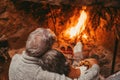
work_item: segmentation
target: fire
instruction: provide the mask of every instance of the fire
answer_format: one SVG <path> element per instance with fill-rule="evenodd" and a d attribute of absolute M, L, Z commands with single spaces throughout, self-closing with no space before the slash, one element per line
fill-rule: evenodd
<path fill-rule="evenodd" d="M 85 39 L 87 39 L 89 37 L 85 34 L 84 34 L 81 36 Z"/>
<path fill-rule="evenodd" d="M 83 33 L 81 32 L 85 29 L 85 25 L 87 18 L 87 13 L 83 10 L 81 13 L 81 14 L 76 25 L 69 28 L 65 31 L 65 34 L 68 34 L 70 38 L 73 38 L 77 36 L 81 33 Z"/>

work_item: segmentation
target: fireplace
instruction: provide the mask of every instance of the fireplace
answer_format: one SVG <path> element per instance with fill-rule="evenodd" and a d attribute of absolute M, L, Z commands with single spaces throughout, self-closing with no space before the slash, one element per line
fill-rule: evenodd
<path fill-rule="evenodd" d="M 0 28 L 0 37 L 6 36 L 4 37 L 6 37 L 9 44 L 9 53 L 11 57 L 16 53 L 20 52 L 24 49 L 25 45 L 25 43 L 30 32 L 34 30 L 39 27 L 50 28 L 57 36 L 57 41 L 54 45 L 53 47 L 62 50 L 66 56 L 70 58 L 74 55 L 73 53 L 73 49 L 77 42 L 81 42 L 83 47 L 82 49 L 84 58 L 87 58 L 92 57 L 97 59 L 101 68 L 101 74 L 105 77 L 109 76 L 115 72 L 120 70 L 120 58 L 119 60 L 120 54 L 120 45 L 118 42 L 120 41 L 119 36 L 120 38 L 120 14 L 120 7 L 119 5 L 120 1 L 118 0 L 113 1 L 107 0 L 106 1 L 96 0 L 89 1 L 85 0 L 78 1 L 68 0 L 65 2 L 61 0 L 56 1 L 52 0 L 22 0 L 8 0 L 8 2 L 2 6 L 0 6 L 0 26 L 5 26 Z M 2 0 L 1 3 L 2 5 Z"/>

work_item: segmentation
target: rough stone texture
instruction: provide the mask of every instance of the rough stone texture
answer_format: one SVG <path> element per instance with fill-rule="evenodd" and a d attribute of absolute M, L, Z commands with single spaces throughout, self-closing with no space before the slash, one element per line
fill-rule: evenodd
<path fill-rule="evenodd" d="M 111 67 L 112 59 L 111 60 L 112 56 L 112 53 L 106 49 L 104 48 L 106 47 L 98 46 L 97 47 L 92 49 L 89 54 L 89 57 L 92 57 L 97 59 L 101 68 L 101 75 L 105 77 L 109 76 L 111 71 Z"/>
<path fill-rule="evenodd" d="M 0 13 L 1 11 L 0 16 L 0 37 L 3 37 L 4 35 L 5 39 L 6 37 L 10 45 L 10 48 L 15 48 L 13 49 L 18 48 L 24 47 L 24 45 L 26 41 L 26 39 L 29 33 L 37 27 L 39 27 L 35 22 L 31 22 L 34 20 L 30 20 L 32 19 L 26 14 L 27 15 L 22 14 L 22 12 L 18 12 L 13 5 L 9 0 L 4 0 L 0 1 L 0 6 L 1 4 L 0 9 Z"/>
<path fill-rule="evenodd" d="M 110 75 L 111 75 L 112 60 L 113 58 L 113 50 L 111 50 L 109 48 L 109 43 L 107 47 L 107 44 L 106 46 L 102 46 L 102 44 L 100 45 L 96 44 L 96 42 L 92 43 L 88 43 L 84 44 L 83 51 L 84 58 L 90 58 L 88 57 L 96 58 L 98 60 L 101 70 L 100 72 L 102 76 L 107 77 Z M 119 65 L 120 61 L 119 57 L 120 57 L 119 55 L 120 53 L 118 52 L 116 57 L 116 61 L 114 62 L 116 62 L 115 67 L 115 71 L 114 69 L 115 72 L 120 70 L 120 63 Z M 112 49 L 112 47 L 110 48 Z"/>
<path fill-rule="evenodd" d="M 106 1 L 102 0 L 74 0 L 76 1 L 72 0 L 65 0 L 67 1 L 61 0 L 18 0 L 18 2 L 26 1 L 30 2 L 41 3 L 46 3 L 47 5 L 47 3 L 51 5 L 58 5 L 67 4 L 65 5 L 70 4 L 75 6 L 79 6 L 90 5 L 97 5 L 95 4 L 100 5 L 106 7 L 120 7 L 119 5 L 120 1 L 118 0 L 104 0 Z M 12 0 L 14 1 L 16 0 Z"/>
<path fill-rule="evenodd" d="M 120 80 L 120 71 L 118 72 L 117 72 L 114 74 L 108 77 L 106 80 Z"/>

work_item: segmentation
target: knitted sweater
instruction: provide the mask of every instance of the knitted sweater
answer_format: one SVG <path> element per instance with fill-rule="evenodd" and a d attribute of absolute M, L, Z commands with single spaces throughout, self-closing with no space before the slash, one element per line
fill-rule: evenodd
<path fill-rule="evenodd" d="M 12 59 L 9 70 L 9 80 L 73 80 L 69 78 L 64 75 L 61 75 L 56 73 L 50 72 L 43 70 L 42 69 L 39 65 L 38 63 L 39 59 L 34 57 L 31 57 L 25 54 L 25 52 L 22 53 L 24 54 L 15 54 Z M 79 80 L 92 80 L 96 79 L 97 74 L 98 76 L 99 70 L 99 66 L 95 64 L 95 65 L 92 66 L 89 70 L 88 72 L 87 70 L 85 75 L 81 75 L 78 79 Z"/>

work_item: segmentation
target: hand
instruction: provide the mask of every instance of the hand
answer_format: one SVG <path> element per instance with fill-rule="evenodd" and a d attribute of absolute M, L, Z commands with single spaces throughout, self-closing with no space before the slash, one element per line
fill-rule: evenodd
<path fill-rule="evenodd" d="M 91 68 L 90 63 L 91 62 L 84 60 L 83 60 L 79 62 L 79 66 L 86 66 L 87 68 L 87 70 L 90 66 Z"/>
<path fill-rule="evenodd" d="M 81 60 L 79 64 L 80 66 L 84 65 L 88 67 L 89 68 L 93 66 L 91 65 L 98 64 L 97 60 L 93 58 L 88 58 L 90 59 L 86 59 L 82 61 Z"/>
<path fill-rule="evenodd" d="M 93 58 L 88 58 L 90 59 L 86 59 L 83 61 L 88 61 L 89 62 L 89 66 L 92 67 L 92 65 L 97 64 L 98 64 L 98 61 L 97 60 Z"/>

